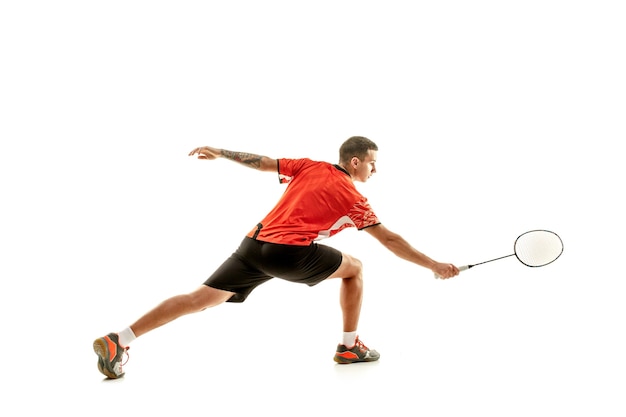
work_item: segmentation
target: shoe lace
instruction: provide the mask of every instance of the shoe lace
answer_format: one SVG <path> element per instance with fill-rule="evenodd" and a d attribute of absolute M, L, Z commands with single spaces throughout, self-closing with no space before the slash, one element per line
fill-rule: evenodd
<path fill-rule="evenodd" d="M 125 364 L 129 362 L 128 361 L 130 356 L 128 352 L 129 348 L 128 346 L 126 347 L 124 347 L 123 362 L 122 360 L 121 366 L 127 365 Z"/>
<path fill-rule="evenodd" d="M 358 349 L 363 353 L 366 353 L 369 349 L 358 337 L 355 341 L 355 344 Z"/>

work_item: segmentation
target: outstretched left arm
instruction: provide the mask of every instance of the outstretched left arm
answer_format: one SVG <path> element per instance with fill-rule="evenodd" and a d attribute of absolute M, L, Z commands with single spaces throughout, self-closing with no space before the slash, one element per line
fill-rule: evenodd
<path fill-rule="evenodd" d="M 189 156 L 198 155 L 198 159 L 202 159 L 213 160 L 221 157 L 227 159 L 234 161 L 246 166 L 262 171 L 271 171 L 276 172 L 277 168 L 277 160 L 275 159 L 260 155 L 242 152 L 229 151 L 227 150 L 205 146 L 196 148 L 189 153 Z"/>
<path fill-rule="evenodd" d="M 400 235 L 391 231 L 381 224 L 380 224 L 363 229 L 374 237 L 384 246 L 397 256 L 401 258 L 431 270 L 436 274 L 444 279 L 453 277 L 459 274 L 458 268 L 452 264 L 446 263 L 442 263 L 435 261 L 421 252 L 414 248 Z"/>

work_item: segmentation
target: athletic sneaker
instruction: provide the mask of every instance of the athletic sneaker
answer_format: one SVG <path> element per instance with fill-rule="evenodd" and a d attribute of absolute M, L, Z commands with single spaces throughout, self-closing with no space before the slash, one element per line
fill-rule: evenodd
<path fill-rule="evenodd" d="M 124 347 L 119 344 L 118 335 L 114 333 L 111 333 L 106 336 L 96 339 L 93 343 L 94 352 L 98 355 L 98 369 L 102 374 L 111 379 L 116 379 L 124 376 L 125 373 L 123 372 L 122 367 L 128 360 L 128 355 L 127 351 L 130 347 Z M 126 361 L 122 364 L 122 358 L 126 352 Z"/>
<path fill-rule="evenodd" d="M 360 341 L 357 336 L 354 347 L 350 348 L 342 344 L 338 345 L 336 353 L 334 357 L 334 361 L 341 364 L 346 364 L 358 362 L 369 362 L 378 360 L 380 356 L 376 350 L 371 350 Z"/>

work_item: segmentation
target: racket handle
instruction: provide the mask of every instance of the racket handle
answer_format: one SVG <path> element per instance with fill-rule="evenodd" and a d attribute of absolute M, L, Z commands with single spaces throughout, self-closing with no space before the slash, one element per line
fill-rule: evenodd
<path fill-rule="evenodd" d="M 459 271 L 464 271 L 470 268 L 470 265 L 466 265 L 458 267 Z M 440 279 L 441 277 L 437 274 L 435 272 L 435 279 Z"/>

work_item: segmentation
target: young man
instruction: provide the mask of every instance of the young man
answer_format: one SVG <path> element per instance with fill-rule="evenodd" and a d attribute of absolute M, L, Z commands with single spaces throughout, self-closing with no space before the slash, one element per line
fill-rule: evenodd
<path fill-rule="evenodd" d="M 406 240 L 381 224 L 368 202 L 356 189 L 354 181 L 366 182 L 376 170 L 377 145 L 366 137 L 354 136 L 345 141 L 340 147 L 338 164 L 301 159 L 274 159 L 264 156 L 204 146 L 192 150 L 189 155 L 206 160 L 225 158 L 258 170 L 277 173 L 281 183 L 288 183 L 286 190 L 276 205 L 244 238 L 238 249 L 195 291 L 167 299 L 119 333 L 111 333 L 94 341 L 94 350 L 98 356 L 98 369 L 109 378 L 123 377 L 122 360 L 130 342 L 136 338 L 179 317 L 227 302 L 243 302 L 257 286 L 275 277 L 312 286 L 330 278 L 341 278 L 340 302 L 343 318 L 343 339 L 337 348 L 334 358 L 336 362 L 343 364 L 379 360 L 379 353 L 365 346 L 357 334 L 362 298 L 362 263 L 357 259 L 326 245 L 316 243 L 321 239 L 330 237 L 347 227 L 354 227 L 367 232 L 398 257 L 429 269 L 444 279 L 458 275 L 459 269 L 452 264 L 436 262 L 411 246 Z"/>

